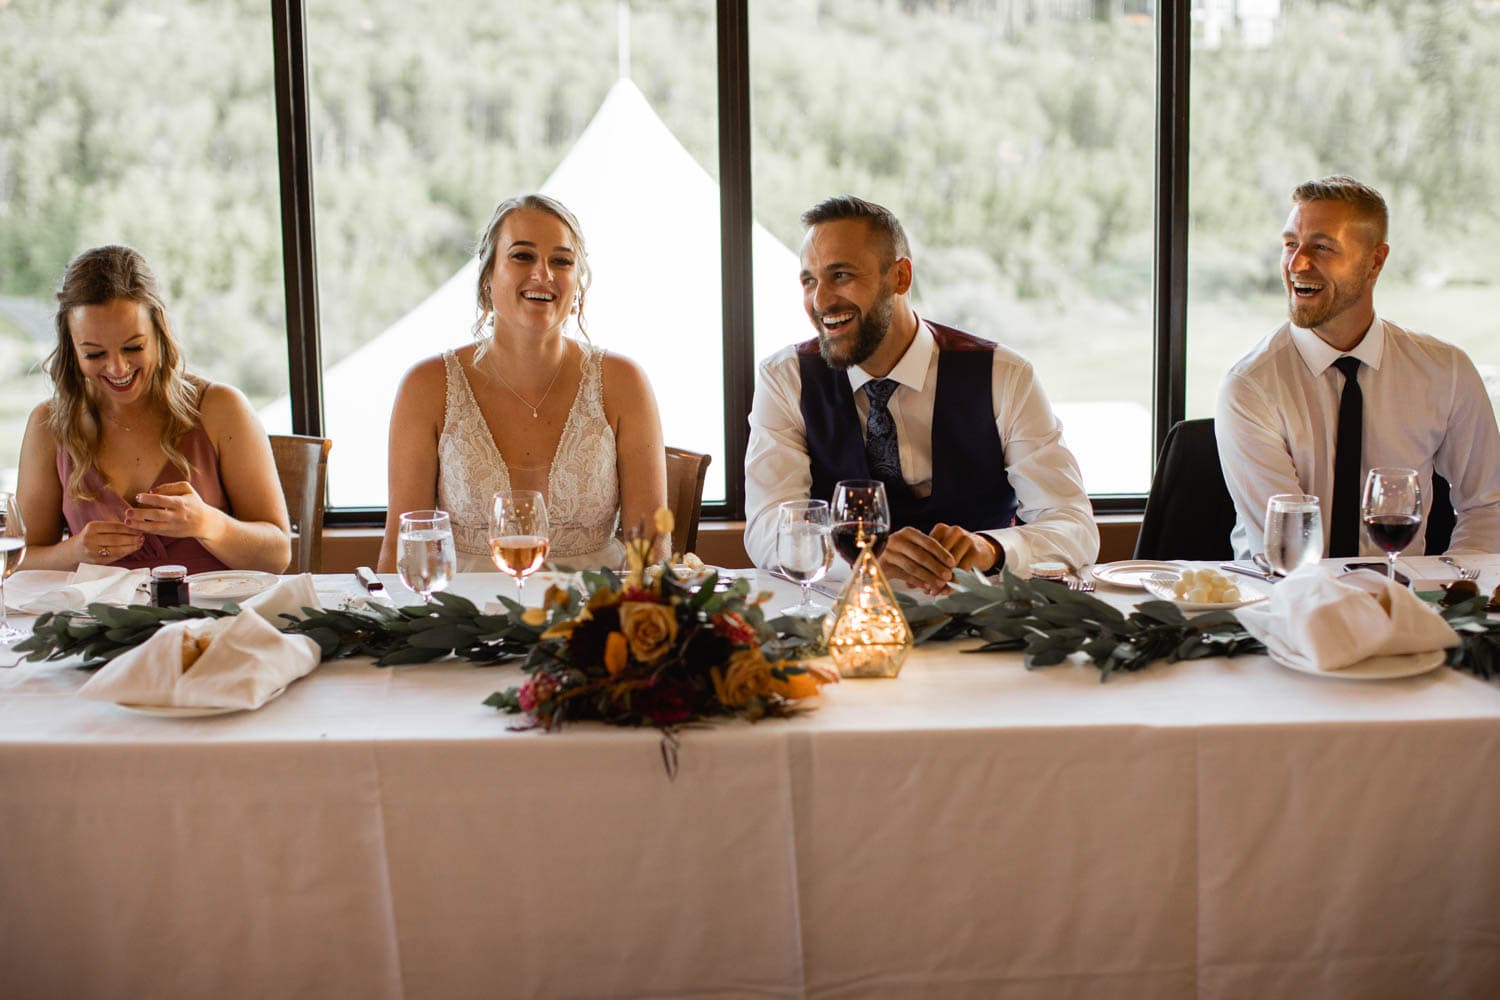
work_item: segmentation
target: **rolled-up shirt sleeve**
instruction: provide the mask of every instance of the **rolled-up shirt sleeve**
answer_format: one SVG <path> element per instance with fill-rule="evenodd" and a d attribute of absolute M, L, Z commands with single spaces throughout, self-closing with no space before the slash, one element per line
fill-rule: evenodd
<path fill-rule="evenodd" d="M 1471 360 L 1459 351 L 1455 356 L 1452 403 L 1445 436 L 1434 457 L 1434 471 L 1448 480 L 1457 522 L 1447 552 L 1474 554 L 1500 552 L 1500 435 L 1493 408 L 1481 378 Z"/>
<path fill-rule="evenodd" d="M 785 348 L 759 365 L 749 424 L 750 430 L 745 462 L 747 523 L 744 538 L 747 553 L 754 564 L 762 568 L 776 567 L 776 510 L 783 501 L 808 498 L 811 490 L 812 477 L 800 404 L 800 374 L 793 348 Z"/>
<path fill-rule="evenodd" d="M 1029 575 L 1030 566 L 1037 561 L 1060 560 L 1076 568 L 1093 563 L 1099 552 L 1099 533 L 1077 461 L 1063 440 L 1062 427 L 1029 363 L 1013 355 L 1007 357 L 997 350 L 993 387 L 997 427 L 1005 456 L 1007 475 L 1018 502 L 1017 519 L 1025 523 L 1012 526 L 995 526 L 981 530 L 1004 547 L 1006 566 L 1019 575 Z"/>

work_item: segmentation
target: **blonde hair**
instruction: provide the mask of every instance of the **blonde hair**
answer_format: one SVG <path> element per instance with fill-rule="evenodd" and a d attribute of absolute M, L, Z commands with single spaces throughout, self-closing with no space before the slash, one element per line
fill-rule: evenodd
<path fill-rule="evenodd" d="M 497 253 L 498 234 L 506 218 L 517 210 L 529 210 L 545 212 L 559 219 L 567 228 L 574 243 L 578 265 L 578 297 L 576 307 L 576 321 L 580 333 L 589 341 L 584 315 L 584 305 L 591 278 L 585 243 L 579 222 L 572 212 L 556 199 L 536 192 L 507 198 L 497 206 L 483 232 L 476 250 L 479 261 L 476 295 L 479 314 L 472 330 L 480 345 L 474 360 L 476 365 L 485 352 L 489 340 L 483 330 L 493 321 L 493 303 L 491 293 L 491 279 Z"/>
<path fill-rule="evenodd" d="M 119 299 L 145 305 L 157 340 L 157 366 L 147 387 L 147 398 L 165 409 L 167 419 L 160 434 L 160 446 L 168 459 L 190 477 L 192 466 L 175 445 L 198 423 L 202 381 L 186 374 L 180 348 L 174 338 L 156 277 L 141 254 L 128 246 L 110 245 L 83 251 L 68 264 L 56 296 L 58 304 L 55 320 L 58 342 L 43 364 L 54 386 L 48 426 L 72 460 L 73 468 L 65 489 L 72 498 L 96 500 L 81 484 L 86 473 L 96 467 L 102 433 L 100 410 L 81 368 L 70 325 L 70 312 L 77 306 L 102 305 Z"/>
<path fill-rule="evenodd" d="M 1336 201 L 1351 205 L 1357 214 L 1372 229 L 1373 245 L 1386 243 L 1388 230 L 1388 210 L 1385 200 L 1378 191 L 1350 176 L 1336 174 L 1304 182 L 1296 187 L 1291 194 L 1292 201 L 1297 204 L 1315 201 Z"/>

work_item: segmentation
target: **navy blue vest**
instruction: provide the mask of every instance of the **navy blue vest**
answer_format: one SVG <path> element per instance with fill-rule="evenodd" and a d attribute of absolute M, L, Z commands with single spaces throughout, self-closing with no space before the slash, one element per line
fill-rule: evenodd
<path fill-rule="evenodd" d="M 1010 526 L 1018 504 L 1005 470 L 1005 459 L 993 408 L 992 368 L 994 343 L 929 321 L 939 352 L 931 447 L 933 476 L 931 495 L 919 499 L 908 488 L 888 489 L 894 529 L 911 526 L 927 532 L 937 523 L 955 524 L 973 531 Z M 812 477 L 811 497 L 831 500 L 834 485 L 841 479 L 873 479 L 865 453 L 863 431 L 846 372 L 833 369 L 822 360 L 815 338 L 797 345 L 801 384 L 800 401 Z"/>

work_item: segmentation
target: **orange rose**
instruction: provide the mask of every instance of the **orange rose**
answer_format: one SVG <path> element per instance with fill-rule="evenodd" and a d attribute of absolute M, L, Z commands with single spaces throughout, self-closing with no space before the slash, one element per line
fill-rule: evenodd
<path fill-rule="evenodd" d="M 621 629 L 629 643 L 630 651 L 638 661 L 648 664 L 658 661 L 669 651 L 677 636 L 677 626 L 676 615 L 671 607 L 650 602 L 626 601 L 620 604 Z"/>
<path fill-rule="evenodd" d="M 716 685 L 716 691 L 721 702 L 730 707 L 745 705 L 756 697 L 768 693 L 772 679 L 770 675 L 770 665 L 758 648 L 748 648 L 732 653 L 724 669 L 722 682 Z"/>
<path fill-rule="evenodd" d="M 606 669 L 611 676 L 615 676 L 625 669 L 628 663 L 628 644 L 625 636 L 619 632 L 610 632 L 606 638 L 604 657 L 604 662 Z"/>

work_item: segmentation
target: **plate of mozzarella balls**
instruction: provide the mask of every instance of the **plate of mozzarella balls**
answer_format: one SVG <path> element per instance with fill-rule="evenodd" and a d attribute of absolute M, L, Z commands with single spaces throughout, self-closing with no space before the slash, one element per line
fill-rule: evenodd
<path fill-rule="evenodd" d="M 1144 582 L 1148 592 L 1160 599 L 1170 601 L 1184 611 L 1224 610 L 1237 608 L 1265 599 L 1269 594 L 1255 586 L 1254 581 L 1246 580 L 1244 585 L 1230 579 L 1217 570 L 1209 568 L 1197 569 L 1187 568 L 1176 574 L 1156 573 L 1146 578 Z"/>

